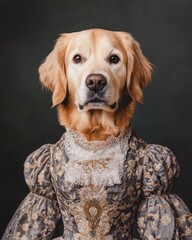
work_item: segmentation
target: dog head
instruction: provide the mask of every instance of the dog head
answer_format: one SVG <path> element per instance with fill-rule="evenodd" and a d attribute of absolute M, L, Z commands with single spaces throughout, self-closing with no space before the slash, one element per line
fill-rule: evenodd
<path fill-rule="evenodd" d="M 53 106 L 62 104 L 64 109 L 63 114 L 65 115 L 66 111 L 70 109 L 70 114 L 75 111 L 80 115 L 88 115 L 102 111 L 106 114 L 117 113 L 122 106 L 126 107 L 131 103 L 142 102 L 143 98 L 142 88 L 149 83 L 151 76 L 151 65 L 143 54 L 138 43 L 130 34 L 123 32 L 116 32 L 99 29 L 91 29 L 84 31 L 66 34 L 62 34 L 59 38 L 53 50 L 48 56 L 43 64 L 39 68 L 40 77 L 42 84 L 53 92 L 52 98 Z"/>

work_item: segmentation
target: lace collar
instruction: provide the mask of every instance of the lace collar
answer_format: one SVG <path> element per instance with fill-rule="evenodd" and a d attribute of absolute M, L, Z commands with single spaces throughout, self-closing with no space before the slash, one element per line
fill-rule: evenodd
<path fill-rule="evenodd" d="M 115 144 L 117 144 L 126 139 L 127 139 L 127 142 L 130 138 L 132 133 L 132 127 L 130 126 L 126 128 L 126 130 L 117 137 L 111 136 L 106 140 L 104 141 L 96 140 L 90 141 L 81 133 L 79 131 L 68 128 L 66 128 L 65 139 L 72 140 L 74 141 L 76 145 L 78 145 L 83 148 L 88 150 L 100 150 L 111 146 Z"/>
<path fill-rule="evenodd" d="M 120 184 L 122 181 L 124 161 L 126 160 L 127 152 L 128 151 L 130 138 L 132 134 L 132 128 L 127 128 L 125 132 L 121 134 L 117 137 L 110 137 L 105 141 L 88 141 L 84 135 L 77 131 L 69 129 L 66 129 L 65 137 L 64 142 L 64 150 L 68 160 L 65 166 L 65 180 L 72 185 L 77 184 L 84 186 L 92 185 L 107 186 L 112 186 L 115 184 Z"/>

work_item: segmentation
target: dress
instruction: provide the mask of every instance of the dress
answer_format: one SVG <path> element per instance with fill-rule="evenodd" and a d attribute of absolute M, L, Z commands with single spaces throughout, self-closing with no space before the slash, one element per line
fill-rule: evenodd
<path fill-rule="evenodd" d="M 146 143 L 129 128 L 117 138 L 111 137 L 104 141 L 87 141 L 85 137 L 76 131 L 68 129 L 57 143 L 44 145 L 30 155 L 26 160 L 24 166 L 24 173 L 30 192 L 20 205 L 4 233 L 2 240 L 26 240 L 53 239 L 53 233 L 58 223 L 62 219 L 64 227 L 63 235 L 56 239 L 73 240 L 129 240 L 133 239 L 131 232 L 132 223 L 136 220 L 141 240 L 156 240 L 160 239 L 167 240 L 192 240 L 192 216 L 185 204 L 176 194 L 170 194 L 173 181 L 178 176 L 179 168 L 174 155 L 167 147 Z"/>

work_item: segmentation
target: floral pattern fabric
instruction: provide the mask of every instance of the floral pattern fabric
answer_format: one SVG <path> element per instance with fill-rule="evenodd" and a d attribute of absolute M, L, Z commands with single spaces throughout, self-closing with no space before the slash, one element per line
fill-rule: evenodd
<path fill-rule="evenodd" d="M 192 240 L 192 216 L 185 204 L 177 195 L 170 193 L 174 179 L 178 177 L 179 168 L 174 155 L 168 148 L 158 145 L 147 144 L 130 129 L 123 134 L 116 138 L 112 137 L 104 141 L 88 141 L 80 133 L 68 129 L 56 144 L 46 144 L 31 154 L 25 162 L 25 178 L 30 190 L 29 194 L 22 202 L 9 224 L 1 240 L 26 240 L 53 239 L 55 229 L 62 219 L 64 227 L 63 235 L 54 240 L 132 240 L 132 225 L 136 218 L 141 240 Z"/>

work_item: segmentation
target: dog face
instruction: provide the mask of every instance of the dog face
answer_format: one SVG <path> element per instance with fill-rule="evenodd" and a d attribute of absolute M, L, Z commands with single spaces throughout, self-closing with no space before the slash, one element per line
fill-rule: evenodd
<path fill-rule="evenodd" d="M 87 125 L 90 120 L 90 112 L 95 114 L 96 118 L 102 118 L 102 121 L 106 123 L 106 118 L 110 116 L 110 121 L 114 121 L 114 126 L 116 126 L 119 111 L 129 118 L 133 112 L 133 105 L 137 102 L 142 102 L 143 96 L 142 89 L 150 81 L 151 73 L 151 65 L 143 54 L 137 41 L 129 34 L 125 32 L 116 32 L 100 29 L 92 29 L 79 32 L 63 34 L 59 37 L 53 50 L 48 56 L 43 64 L 39 68 L 40 77 L 42 84 L 53 92 L 52 98 L 53 106 L 63 104 L 63 111 L 60 115 L 60 122 L 64 125 L 74 122 L 74 114 L 79 114 L 77 122 L 81 117 L 86 124 L 81 125 Z M 132 111 L 129 108 L 130 101 L 125 102 L 128 95 L 132 105 Z M 98 113 L 103 112 L 105 117 L 98 117 Z M 94 120 L 94 127 L 99 121 Z M 125 111 L 131 111 L 130 114 L 126 114 Z"/>
<path fill-rule="evenodd" d="M 101 109 L 107 111 L 114 111 L 117 109 L 120 95 L 125 85 L 127 77 L 127 56 L 124 47 L 115 34 L 103 34 L 103 32 L 93 31 L 87 31 L 85 32 L 81 32 L 73 36 L 67 47 L 65 59 L 66 72 L 66 76 L 70 92 L 74 92 L 75 96 L 75 101 L 79 109 L 85 111 L 97 109 Z"/>

